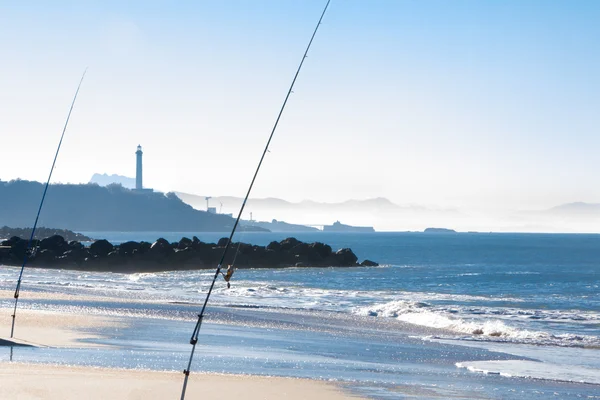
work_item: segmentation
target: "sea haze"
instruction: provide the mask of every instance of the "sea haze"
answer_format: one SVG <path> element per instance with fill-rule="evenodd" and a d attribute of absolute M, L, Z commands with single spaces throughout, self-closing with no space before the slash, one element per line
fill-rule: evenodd
<path fill-rule="evenodd" d="M 416 385 L 416 393 L 424 397 L 493 398 L 574 398 L 596 396 L 600 388 L 600 266 L 600 235 L 510 234 L 466 234 L 386 233 L 362 234 L 303 233 L 295 236 L 304 241 L 323 241 L 335 248 L 351 247 L 360 259 L 369 258 L 383 264 L 374 268 L 306 268 L 237 270 L 230 290 L 219 280 L 211 300 L 207 321 L 200 334 L 199 370 L 254 373 L 338 380 L 358 392 L 377 398 L 397 398 L 405 384 Z M 129 327 L 108 332 L 102 342 L 115 346 L 92 357 L 81 357 L 86 350 L 61 350 L 61 362 L 133 368 L 182 370 L 189 350 L 189 334 L 214 271 L 192 271 L 134 275 L 27 269 L 23 285 L 22 306 L 55 310 L 70 309 L 125 318 Z M 171 241 L 192 233 L 108 233 L 86 232 L 89 237 L 106 237 L 115 243 L 127 240 L 153 240 L 162 235 Z M 107 300 L 80 301 L 58 300 L 40 302 L 27 299 L 27 290 L 102 296 Z M 279 233 L 245 233 L 235 239 L 262 245 L 285 238 Z M 39 349 L 18 351 L 17 357 L 24 361 L 47 361 L 56 354 Z M 0 272 L 0 289 L 12 289 L 18 270 L 4 267 Z M 218 241 L 222 233 L 197 234 L 204 241 Z M 4 299 L 1 305 L 10 306 L 10 299 Z"/>

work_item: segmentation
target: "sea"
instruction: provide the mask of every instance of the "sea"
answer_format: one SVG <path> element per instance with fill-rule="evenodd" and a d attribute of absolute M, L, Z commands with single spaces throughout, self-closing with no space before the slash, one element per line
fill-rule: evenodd
<path fill-rule="evenodd" d="M 438 233 L 310 233 L 240 233 L 234 240 L 260 245 L 291 236 L 306 242 L 321 241 L 335 249 L 350 247 L 361 260 L 368 259 L 378 262 L 379 267 L 325 268 L 236 269 L 229 290 L 222 279 L 218 280 L 206 311 L 191 371 L 309 378 L 335 382 L 350 392 L 373 399 L 547 399 L 600 399 L 600 235 L 588 234 Z M 98 349 L 13 348 L 0 348 L 0 362 L 14 361 L 140 369 L 181 371 L 186 367 L 192 346 L 188 343 L 215 270 L 128 274 L 26 268 L 21 291 L 20 308 L 112 316 L 126 323 L 94 330 L 100 338 L 87 340 L 104 346 Z M 161 236 L 172 242 L 195 234 L 183 232 L 84 232 L 92 238 L 105 238 L 116 244 L 128 240 L 154 241 Z M 13 290 L 19 269 L 3 266 L 0 270 L 0 289 Z M 28 299 L 27 292 L 82 295 L 82 300 L 59 299 L 47 300 Z M 201 241 L 215 242 L 224 235 L 220 233 L 196 233 Z M 13 298 L 0 299 L 0 306 L 11 307 Z"/>

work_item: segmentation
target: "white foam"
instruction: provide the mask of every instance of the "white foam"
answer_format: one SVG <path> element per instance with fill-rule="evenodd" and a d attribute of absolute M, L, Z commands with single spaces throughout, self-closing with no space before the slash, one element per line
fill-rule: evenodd
<path fill-rule="evenodd" d="M 493 361 L 472 361 L 456 363 L 457 367 L 466 369 L 473 372 L 488 374 L 496 374 L 508 377 L 515 377 L 539 379 L 566 382 L 574 382 L 600 385 L 600 369 L 571 365 L 565 365 L 534 361 L 524 360 L 495 360 Z"/>
<path fill-rule="evenodd" d="M 469 335 L 461 339 L 479 340 L 507 341 L 517 343 L 528 343 L 544 345 L 600 347 L 600 338 L 596 336 L 564 333 L 558 334 L 515 327 L 511 320 L 521 315 L 523 310 L 515 309 L 509 309 L 497 310 L 483 307 L 476 310 L 458 306 L 434 306 L 427 303 L 403 301 L 394 301 L 386 303 L 358 308 L 354 312 L 360 315 L 386 317 L 392 317 L 404 322 L 420 326 L 454 332 L 461 335 Z M 591 322 L 598 321 L 597 312 L 589 316 Z M 579 322 L 582 317 L 579 313 L 574 317 Z M 540 319 L 552 320 L 551 316 L 544 316 Z M 554 317 L 556 312 L 549 312 Z M 533 314 L 541 314 L 537 311 Z"/>
<path fill-rule="evenodd" d="M 415 312 L 421 308 L 429 307 L 429 304 L 421 302 L 398 300 L 371 307 L 372 306 L 358 308 L 354 311 L 359 315 L 370 316 L 395 317 L 400 319 L 400 316 Z"/>

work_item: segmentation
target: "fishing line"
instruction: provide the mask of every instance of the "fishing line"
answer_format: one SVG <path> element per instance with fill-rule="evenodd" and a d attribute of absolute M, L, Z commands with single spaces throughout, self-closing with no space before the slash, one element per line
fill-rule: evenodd
<path fill-rule="evenodd" d="M 230 289 L 230 280 L 232 276 L 235 271 L 235 267 L 238 255 L 240 254 L 240 250 L 242 243 L 243 245 L 243 240 L 246 236 L 247 228 L 252 225 L 247 225 L 246 228 L 241 231 L 241 234 L 238 234 L 238 241 L 232 262 L 228 266 L 226 273 L 221 272 L 227 284 L 227 288 Z M 249 220 L 252 222 L 252 219 Z"/>
<path fill-rule="evenodd" d="M 72 112 L 82 83 L 87 71 L 87 67 L 83 73 L 78 86 L 69 110 L 67 118 L 65 122 L 59 142 L 45 187 L 43 193 L 31 233 L 26 249 L 21 269 L 19 275 L 14 295 L 15 300 L 14 309 L 12 316 L 12 321 L 10 338 L 13 338 L 14 332 L 16 314 L 18 302 L 24 269 L 28 260 L 28 256 L 31 251 L 32 244 L 38 221 L 44 202 L 55 165 Z"/>
<path fill-rule="evenodd" d="M 275 122 L 259 162 L 244 199 L 219 263 L 218 264 L 211 284 L 208 291 L 196 324 L 190 340 L 192 347 L 187 367 L 184 371 L 184 381 L 180 400 L 184 400 L 192 363 L 198 339 L 199 332 L 202 322 L 207 304 L 218 276 L 221 271 L 222 265 L 229 249 L 237 227 L 257 176 L 270 144 L 293 88 L 307 55 L 316 34 L 329 5 L 330 0 L 328 0 L 315 28 L 293 79 Z"/>
<path fill-rule="evenodd" d="M 241 235 L 238 235 L 238 241 L 232 262 L 228 266 L 226 272 L 226 273 L 221 272 L 221 274 L 226 282 L 228 290 L 230 287 L 230 280 L 232 276 L 235 271 L 235 267 L 237 258 L 240 252 L 240 248 L 243 242 L 243 239 L 245 235 L 246 230 L 244 228 Z"/>

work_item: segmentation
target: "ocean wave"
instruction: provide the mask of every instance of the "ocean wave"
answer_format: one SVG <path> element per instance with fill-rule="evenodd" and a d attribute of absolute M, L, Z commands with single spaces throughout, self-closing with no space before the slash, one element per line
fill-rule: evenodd
<path fill-rule="evenodd" d="M 487 374 L 499 375 L 507 377 L 516 377 L 532 379 L 550 380 L 560 382 L 573 382 L 600 385 L 600 369 L 574 365 L 567 365 L 525 360 L 496 360 L 492 361 L 473 361 L 461 362 L 454 364 L 459 368 L 464 368 L 472 372 Z"/>
<path fill-rule="evenodd" d="M 482 340 L 505 341 L 516 343 L 526 343 L 543 345 L 589 347 L 596 348 L 600 346 L 600 338 L 596 336 L 565 333 L 552 333 L 515 327 L 508 321 L 500 319 L 497 317 L 518 316 L 523 313 L 541 315 L 551 321 L 558 318 L 559 311 L 550 312 L 534 311 L 511 309 L 505 309 L 498 313 L 496 309 L 486 310 L 482 308 L 476 313 L 471 309 L 460 307 L 437 306 L 427 303 L 411 301 L 393 301 L 386 303 L 358 308 L 353 311 L 358 315 L 380 317 L 390 317 L 409 324 L 448 331 L 462 336 L 453 336 L 445 338 L 467 340 Z M 563 315 L 562 321 L 570 317 L 569 321 L 578 322 L 585 318 L 573 312 L 572 314 Z M 593 321 L 598 321 L 598 313 L 590 313 L 589 318 Z M 434 338 L 443 338 L 441 335 Z M 495 318 L 489 318 L 490 314 Z"/>
<path fill-rule="evenodd" d="M 430 307 L 430 304 L 422 302 L 399 300 L 372 307 L 363 307 L 355 309 L 356 314 L 366 316 L 372 316 L 393 317 L 397 318 L 408 313 L 415 313 L 421 310 L 419 309 Z"/>

